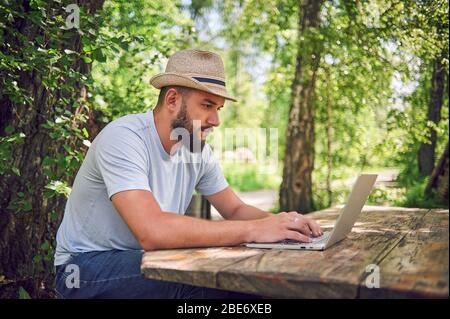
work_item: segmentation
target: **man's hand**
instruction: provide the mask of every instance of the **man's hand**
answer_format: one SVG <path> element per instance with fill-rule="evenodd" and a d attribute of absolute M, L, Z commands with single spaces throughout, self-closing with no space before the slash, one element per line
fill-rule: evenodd
<path fill-rule="evenodd" d="M 316 237 L 323 234 L 321 228 L 314 220 L 304 217 L 303 215 L 296 212 L 280 212 L 279 214 L 253 221 L 254 225 L 249 237 L 251 242 L 274 242 L 289 239 L 304 242 L 311 242 L 310 237 L 312 236 Z"/>

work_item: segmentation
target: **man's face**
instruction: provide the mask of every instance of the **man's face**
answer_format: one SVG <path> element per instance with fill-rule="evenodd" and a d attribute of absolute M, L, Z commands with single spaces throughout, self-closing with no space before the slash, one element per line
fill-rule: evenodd
<path fill-rule="evenodd" d="M 225 99 L 222 97 L 198 90 L 192 90 L 189 94 L 185 94 L 182 99 L 180 109 L 176 117 L 171 123 L 172 129 L 183 128 L 187 130 L 190 136 L 189 141 L 191 153 L 194 151 L 194 141 L 198 141 L 202 151 L 204 146 L 207 135 L 212 131 L 213 127 L 220 126 L 219 111 L 224 106 Z M 179 136 L 179 140 L 181 140 L 182 136 Z"/>

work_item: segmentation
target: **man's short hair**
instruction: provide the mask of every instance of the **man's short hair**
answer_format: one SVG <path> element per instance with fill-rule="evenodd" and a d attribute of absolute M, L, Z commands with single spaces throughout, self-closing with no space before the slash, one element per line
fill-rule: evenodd
<path fill-rule="evenodd" d="M 169 89 L 174 89 L 184 97 L 187 97 L 192 90 L 191 88 L 179 86 L 166 86 L 161 88 L 156 106 L 162 106 L 164 102 L 165 96 Z"/>

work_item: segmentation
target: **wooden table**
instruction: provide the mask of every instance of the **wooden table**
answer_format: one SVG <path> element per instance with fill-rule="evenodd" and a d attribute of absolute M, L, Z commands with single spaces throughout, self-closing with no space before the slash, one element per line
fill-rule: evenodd
<path fill-rule="evenodd" d="M 227 247 L 165 250 L 146 252 L 143 257 L 141 269 L 145 277 L 195 285 L 249 293 L 278 298 L 449 298 L 449 210 L 437 210 L 366 206 L 348 238 L 322 252 L 306 251 L 254 249 L 243 247 Z M 332 208 L 309 214 L 325 229 L 332 227 L 339 212 L 339 208 Z M 366 281 L 376 285 L 376 272 L 379 272 L 379 288 L 369 288 Z"/>

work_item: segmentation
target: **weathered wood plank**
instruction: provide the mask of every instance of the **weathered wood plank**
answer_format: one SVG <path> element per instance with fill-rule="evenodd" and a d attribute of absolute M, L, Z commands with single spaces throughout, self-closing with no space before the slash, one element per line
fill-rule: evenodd
<path fill-rule="evenodd" d="M 364 279 L 361 283 L 360 298 L 449 298 L 449 210 L 432 210 L 413 225 L 410 232 L 404 236 L 397 246 L 384 258 L 377 262 L 380 275 L 380 288 L 367 289 Z"/>
<path fill-rule="evenodd" d="M 371 297 L 374 289 L 366 291 L 361 287 L 367 274 L 366 267 L 371 264 L 379 264 L 382 270 L 381 288 L 377 289 L 379 296 L 387 295 L 382 290 L 418 291 L 422 296 L 425 290 L 432 296 L 441 295 L 446 291 L 448 297 L 448 211 L 445 219 L 443 211 L 437 218 L 437 211 L 426 215 L 428 210 L 385 207 L 365 207 L 351 234 L 343 241 L 323 252 L 251 249 L 243 247 L 168 250 L 147 252 L 142 260 L 142 272 L 149 278 L 179 282 L 201 286 L 245 292 L 272 297 L 315 298 L 342 298 Z M 429 242 L 432 248 L 429 253 L 421 248 L 413 256 L 420 266 L 418 272 L 422 278 L 429 277 L 424 284 L 414 276 L 417 262 L 412 262 L 412 268 L 405 272 L 397 266 L 399 257 L 403 266 L 410 250 L 422 241 Z M 336 207 L 311 214 L 324 228 L 332 227 L 339 211 Z M 401 285 L 388 276 L 394 276 L 398 271 L 403 275 Z M 433 238 L 425 238 L 429 232 L 422 230 L 427 226 L 436 233 Z M 424 238 L 410 242 L 414 231 Z M 398 254 L 391 262 L 389 257 L 391 253 Z M 442 266 L 436 265 L 436 260 L 432 260 L 433 255 Z M 403 246 L 405 251 L 396 249 Z M 446 279 L 442 279 L 445 273 Z"/>
<path fill-rule="evenodd" d="M 146 252 L 143 257 L 141 266 L 141 270 L 145 276 L 149 278 L 177 282 L 213 288 L 217 288 L 216 277 L 217 272 L 229 265 L 242 260 L 261 253 L 260 251 L 250 250 L 244 247 L 217 247 L 219 248 L 177 249 Z"/>
<path fill-rule="evenodd" d="M 384 209 L 368 210 L 371 208 L 365 208 L 353 230 L 347 239 L 322 252 L 281 250 L 266 250 L 266 253 L 257 255 L 231 265 L 217 273 L 218 288 L 264 295 L 270 297 L 293 298 L 356 298 L 358 294 L 358 288 L 367 266 L 371 264 L 384 253 L 392 250 L 409 231 L 409 227 L 423 217 L 427 210 L 393 208 L 388 211 Z M 311 215 L 324 226 L 332 226 L 338 214 L 337 210 L 325 210 Z"/>

